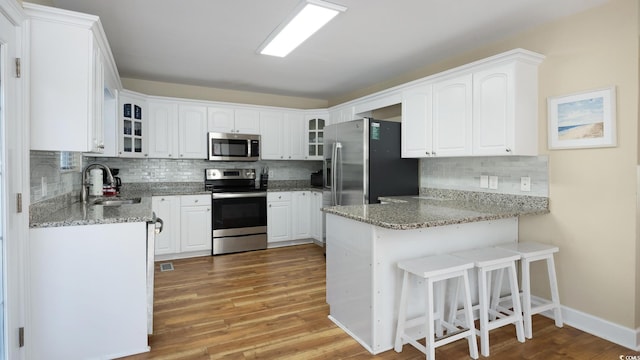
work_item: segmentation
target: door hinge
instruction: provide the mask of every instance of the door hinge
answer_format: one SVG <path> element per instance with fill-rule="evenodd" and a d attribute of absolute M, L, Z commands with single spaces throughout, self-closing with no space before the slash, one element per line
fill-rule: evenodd
<path fill-rule="evenodd" d="M 24 327 L 20 327 L 18 337 L 19 347 L 24 347 Z"/>
<path fill-rule="evenodd" d="M 17 213 L 22 213 L 22 195 L 21 193 L 17 193 L 16 201 L 17 201 L 16 205 Z"/>
<path fill-rule="evenodd" d="M 16 71 L 16 76 L 17 78 L 21 78 L 21 58 L 17 58 L 15 59 Z"/>

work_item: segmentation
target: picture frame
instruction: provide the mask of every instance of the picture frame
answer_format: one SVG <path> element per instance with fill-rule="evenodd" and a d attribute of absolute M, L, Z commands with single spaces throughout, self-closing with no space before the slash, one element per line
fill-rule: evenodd
<path fill-rule="evenodd" d="M 616 123 L 616 101 L 615 86 L 593 90 L 548 98 L 548 148 L 552 150 L 557 149 L 612 147 L 617 146 Z"/>

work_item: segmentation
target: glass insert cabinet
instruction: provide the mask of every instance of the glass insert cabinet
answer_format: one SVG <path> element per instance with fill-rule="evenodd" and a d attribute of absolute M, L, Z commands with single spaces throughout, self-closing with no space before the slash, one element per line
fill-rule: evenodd
<path fill-rule="evenodd" d="M 324 137 L 324 129 L 326 122 L 326 120 L 318 117 L 314 117 L 307 120 L 308 145 L 308 149 L 307 158 L 310 159 L 322 160 L 324 153 L 323 145 Z"/>
<path fill-rule="evenodd" d="M 147 147 L 147 134 L 148 130 L 145 118 L 146 114 L 146 110 L 144 107 L 144 102 L 131 98 L 120 96 L 120 127 L 119 125 L 120 134 L 119 155 L 123 157 L 143 157 L 148 156 Z"/>

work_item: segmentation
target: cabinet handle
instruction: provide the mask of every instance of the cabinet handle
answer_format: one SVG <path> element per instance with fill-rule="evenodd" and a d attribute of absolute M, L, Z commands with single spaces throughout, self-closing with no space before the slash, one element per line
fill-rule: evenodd
<path fill-rule="evenodd" d="M 196 199 L 194 201 L 195 203 L 199 203 L 197 202 L 200 200 Z"/>
<path fill-rule="evenodd" d="M 161 198 L 161 201 L 165 201 L 165 198 Z"/>
<path fill-rule="evenodd" d="M 428 156 L 432 155 L 431 154 L 431 153 L 427 151 L 427 152 L 424 153 Z"/>
<path fill-rule="evenodd" d="M 436 152 L 432 152 L 432 156 L 436 156 Z"/>
<path fill-rule="evenodd" d="M 511 149 L 510 148 L 506 148 L 506 152 L 511 152 Z"/>
<path fill-rule="evenodd" d="M 170 154 L 167 155 L 170 157 L 172 157 L 172 155 Z"/>
<path fill-rule="evenodd" d="M 273 205 L 269 204 L 268 207 L 271 208 L 272 206 Z"/>

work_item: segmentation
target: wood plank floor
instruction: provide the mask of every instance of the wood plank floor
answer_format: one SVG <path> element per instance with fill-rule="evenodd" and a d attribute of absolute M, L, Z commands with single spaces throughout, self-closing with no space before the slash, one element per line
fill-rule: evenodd
<path fill-rule="evenodd" d="M 283 248 L 211 257 L 205 257 L 173 261 L 175 271 L 160 272 L 156 263 L 154 333 L 150 338 L 151 352 L 125 358 L 130 359 L 363 359 L 425 359 L 424 355 L 409 345 L 405 345 L 402 354 L 391 350 L 374 357 L 328 319 L 329 308 L 325 301 L 325 260 L 321 247 L 311 244 Z M 570 327 L 556 328 L 550 319 L 537 315 L 533 324 L 534 338 L 522 344 L 516 341 L 514 327 L 510 326 L 495 330 L 490 335 L 491 359 L 581 359 L 619 359 L 621 355 L 639 355 L 630 350 Z M 462 340 L 437 349 L 436 359 L 469 359 L 467 342 Z"/>

